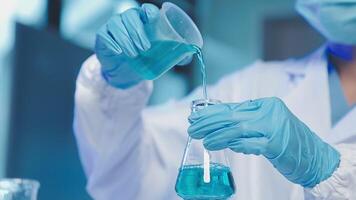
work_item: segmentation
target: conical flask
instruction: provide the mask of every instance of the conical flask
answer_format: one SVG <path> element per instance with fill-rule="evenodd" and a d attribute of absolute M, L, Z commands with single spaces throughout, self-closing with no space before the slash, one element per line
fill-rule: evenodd
<path fill-rule="evenodd" d="M 207 151 L 203 145 L 202 140 L 196 140 L 189 137 L 185 149 L 182 161 L 176 183 L 175 189 L 177 194 L 185 200 L 222 200 L 229 199 L 235 192 L 235 186 L 233 178 L 226 155 L 224 150 L 218 151 Z M 191 112 L 195 112 L 208 106 L 220 103 L 218 100 L 208 100 L 203 99 L 192 101 Z"/>

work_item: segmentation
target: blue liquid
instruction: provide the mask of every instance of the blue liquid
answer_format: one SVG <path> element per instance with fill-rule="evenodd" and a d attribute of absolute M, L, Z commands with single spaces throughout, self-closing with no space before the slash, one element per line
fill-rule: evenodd
<path fill-rule="evenodd" d="M 201 49 L 198 47 L 194 46 L 192 47 L 196 49 L 196 55 L 198 59 L 199 64 L 201 69 L 202 79 L 203 96 L 204 99 L 208 100 L 207 89 L 207 82 L 206 69 L 205 64 L 203 60 L 203 57 Z"/>
<path fill-rule="evenodd" d="M 199 48 L 183 43 L 172 41 L 155 41 L 151 43 L 151 48 L 146 51 L 141 51 L 137 57 L 133 58 L 128 58 L 127 62 L 129 66 L 133 68 L 141 77 L 145 79 L 152 80 L 157 78 L 183 60 L 186 56 L 194 54 Z"/>
<path fill-rule="evenodd" d="M 232 196 L 235 192 L 235 186 L 233 178 L 231 172 L 229 168 L 223 165 L 219 164 L 210 164 L 210 173 L 211 179 L 209 183 L 205 183 L 203 179 L 204 172 L 203 165 L 188 165 L 184 166 L 180 169 L 175 188 L 177 194 L 185 200 L 223 200 L 227 199 Z"/>

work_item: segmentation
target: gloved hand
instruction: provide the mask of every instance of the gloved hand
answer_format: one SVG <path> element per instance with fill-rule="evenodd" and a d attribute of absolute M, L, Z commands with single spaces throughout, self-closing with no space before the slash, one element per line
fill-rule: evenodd
<path fill-rule="evenodd" d="M 190 136 L 195 139 L 204 139 L 203 143 L 206 149 L 211 150 L 219 150 L 228 148 L 236 152 L 247 154 L 263 155 L 270 161 L 277 170 L 289 180 L 305 187 L 312 187 L 331 176 L 334 171 L 338 166 L 340 161 L 340 155 L 335 149 L 323 141 L 295 116 L 291 113 L 284 103 L 279 98 L 264 98 L 257 100 L 231 104 L 220 104 L 209 106 L 192 114 L 189 118 L 191 125 L 188 130 Z"/>
<path fill-rule="evenodd" d="M 96 36 L 95 53 L 102 66 L 102 72 L 104 77 L 112 86 L 124 89 L 133 86 L 142 80 L 142 78 L 127 66 L 122 66 L 125 62 L 126 57 L 136 57 L 138 54 L 138 50 L 145 51 L 149 49 L 151 45 L 144 30 L 144 23 L 151 23 L 156 20 L 159 15 L 159 9 L 152 4 L 143 4 L 141 8 L 133 8 L 126 11 L 121 14 L 114 15 L 105 25 L 101 27 Z"/>
<path fill-rule="evenodd" d="M 137 56 L 139 51 L 147 51 L 152 46 L 144 30 L 144 24 L 152 23 L 159 18 L 159 9 L 152 4 L 144 4 L 139 8 L 133 8 L 114 16 L 98 31 L 96 36 L 95 53 L 102 66 L 102 72 L 104 77 L 112 86 L 123 89 L 128 88 L 140 82 L 142 79 L 136 72 L 129 67 L 125 66 L 125 59 L 129 57 L 133 58 Z M 191 57 L 183 60 L 180 64 L 186 64 L 191 61 Z"/>

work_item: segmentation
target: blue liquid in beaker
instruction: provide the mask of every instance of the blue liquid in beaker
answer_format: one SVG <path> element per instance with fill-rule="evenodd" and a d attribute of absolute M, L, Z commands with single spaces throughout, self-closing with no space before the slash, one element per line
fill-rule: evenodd
<path fill-rule="evenodd" d="M 189 44 L 173 41 L 153 41 L 149 50 L 145 51 L 141 51 L 137 57 L 133 58 L 128 58 L 127 62 L 129 66 L 133 68 L 135 71 L 139 73 L 141 77 L 145 79 L 152 80 L 157 78 L 165 72 L 184 59 L 186 56 L 194 54 L 199 48 Z"/>
<path fill-rule="evenodd" d="M 225 200 L 232 196 L 235 192 L 235 186 L 233 178 L 231 172 L 229 168 L 225 166 L 220 164 L 212 163 L 210 166 L 210 183 L 205 183 L 203 179 L 204 174 L 204 170 L 203 165 L 187 165 L 181 168 L 178 176 L 175 189 L 177 194 L 185 200 Z"/>

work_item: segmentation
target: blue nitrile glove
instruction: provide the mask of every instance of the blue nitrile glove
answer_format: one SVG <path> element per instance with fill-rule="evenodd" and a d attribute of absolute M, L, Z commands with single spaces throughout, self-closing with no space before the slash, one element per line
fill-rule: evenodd
<path fill-rule="evenodd" d="M 151 23 L 158 19 L 159 15 L 160 15 L 159 10 L 154 4 L 144 4 L 139 8 L 133 8 L 126 11 L 121 14 L 114 15 L 97 33 L 96 37 L 95 52 L 102 66 L 102 72 L 104 77 L 112 86 L 123 89 L 128 88 L 140 82 L 142 79 L 137 73 L 128 66 L 123 65 L 128 64 L 124 61 L 128 57 L 135 58 L 138 54 L 138 50 L 143 51 L 150 49 L 151 44 L 144 30 L 144 24 Z M 179 64 L 186 64 L 190 62 L 191 58 L 186 58 Z"/>
<path fill-rule="evenodd" d="M 204 146 L 209 150 L 219 150 L 228 148 L 236 152 L 240 152 L 247 154 L 263 155 L 271 162 L 276 169 L 290 181 L 301 185 L 305 187 L 312 187 L 331 176 L 334 171 L 338 166 L 340 161 L 340 155 L 335 149 L 323 141 L 295 116 L 291 113 L 284 103 L 279 98 L 265 98 L 256 100 L 239 103 L 211 105 L 190 115 L 189 120 L 191 124 L 188 130 L 190 136 L 195 139 L 203 139 Z"/>
<path fill-rule="evenodd" d="M 144 51 L 149 49 L 151 45 L 144 30 L 144 23 L 151 23 L 159 17 L 159 9 L 155 6 L 151 4 L 143 4 L 141 8 L 133 8 L 126 11 L 121 14 L 114 15 L 106 24 L 101 27 L 96 36 L 95 53 L 102 66 L 102 72 L 104 77 L 112 86 L 123 89 L 128 88 L 140 82 L 142 78 L 127 66 L 123 66 L 127 57 L 136 57 L 138 54 L 138 50 Z"/>

